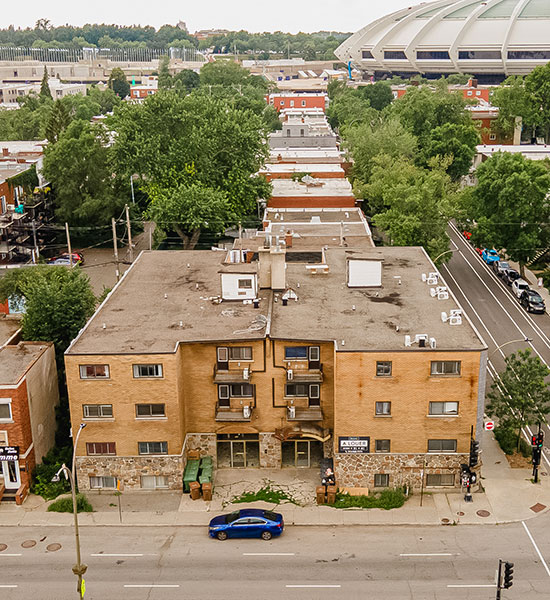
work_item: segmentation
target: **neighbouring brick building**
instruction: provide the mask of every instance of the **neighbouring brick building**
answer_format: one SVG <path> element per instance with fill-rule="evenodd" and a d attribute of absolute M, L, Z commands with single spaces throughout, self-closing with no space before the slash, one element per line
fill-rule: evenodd
<path fill-rule="evenodd" d="M 342 235 L 341 215 L 327 216 L 323 223 L 288 209 L 282 224 L 271 211 L 258 238 L 244 240 L 228 253 L 199 251 L 143 252 L 69 347 L 65 359 L 73 430 L 86 421 L 76 454 L 80 489 L 114 488 L 118 478 L 130 489 L 181 489 L 187 449 L 196 449 L 213 456 L 216 468 L 318 467 L 322 459 L 332 459 L 339 484 L 346 487 L 385 487 L 406 483 L 419 488 L 423 471 L 431 488 L 459 485 L 459 465 L 467 461 L 471 430 L 480 431 L 483 416 L 486 350 L 484 343 L 421 248 L 374 248 L 369 236 L 358 232 L 367 225 L 351 214 L 348 229 L 357 233 L 355 242 Z M 319 239 L 303 237 L 316 223 L 319 227 Z M 282 235 L 287 226 L 295 230 L 291 236 Z"/>
<path fill-rule="evenodd" d="M 288 109 L 300 108 L 303 109 L 311 109 L 318 108 L 325 112 L 328 105 L 328 95 L 325 93 L 317 93 L 313 92 L 309 93 L 288 93 L 281 92 L 268 95 L 268 103 L 274 107 L 279 112 Z"/>
<path fill-rule="evenodd" d="M 26 342 L 12 343 L 13 337 L 10 342 L 0 348 L 0 500 L 15 499 L 18 503 L 22 502 L 28 493 L 33 469 L 53 446 L 56 426 L 55 417 L 55 408 L 59 402 L 57 372 L 53 344 L 40 342 Z M 10 322 L 7 317 L 3 317 L 0 322 L 6 320 L 6 329 Z"/>

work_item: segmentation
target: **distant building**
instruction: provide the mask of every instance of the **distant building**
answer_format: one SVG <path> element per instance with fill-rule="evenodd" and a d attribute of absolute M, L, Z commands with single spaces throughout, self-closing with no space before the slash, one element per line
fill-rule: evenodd
<path fill-rule="evenodd" d="M 325 93 L 285 93 L 281 92 L 279 93 L 273 93 L 268 96 L 268 103 L 274 107 L 279 112 L 285 109 L 301 108 L 306 109 L 318 108 L 325 112 L 328 105 L 328 95 Z"/>
<path fill-rule="evenodd" d="M 130 98 L 134 100 L 142 100 L 151 95 L 153 95 L 158 92 L 158 77 L 149 76 L 151 77 L 142 77 L 142 81 L 141 85 L 135 85 L 131 86 L 130 93 Z"/>
<path fill-rule="evenodd" d="M 197 40 L 201 40 L 208 39 L 213 37 L 227 35 L 231 31 L 223 29 L 210 29 L 208 30 L 202 30 L 196 31 L 193 35 Z"/>
<path fill-rule="evenodd" d="M 0 104 L 18 104 L 18 98 L 22 98 L 31 94 L 39 95 L 40 89 L 40 83 L 0 83 Z M 63 83 L 53 77 L 48 80 L 50 91 L 54 100 L 62 98 L 66 96 L 79 94 L 86 95 L 87 87 L 85 84 L 77 83 Z"/>

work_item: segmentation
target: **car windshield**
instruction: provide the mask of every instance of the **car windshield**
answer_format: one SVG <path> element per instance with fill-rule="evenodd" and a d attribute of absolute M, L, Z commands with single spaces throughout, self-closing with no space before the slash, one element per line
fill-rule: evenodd
<path fill-rule="evenodd" d="M 491 250 L 490 249 L 489 254 L 493 256 L 497 256 L 498 254 L 499 253 L 495 250 Z"/>
<path fill-rule="evenodd" d="M 507 262 L 499 261 L 499 266 L 501 269 L 505 269 L 509 268 L 509 263 Z"/>
<path fill-rule="evenodd" d="M 508 277 L 511 279 L 518 279 L 520 276 L 518 272 L 514 271 L 509 271 L 508 273 Z"/>
<path fill-rule="evenodd" d="M 276 521 L 278 520 L 278 516 L 276 513 L 269 511 L 264 511 L 264 517 L 272 521 Z"/>
<path fill-rule="evenodd" d="M 539 294 L 535 293 L 534 294 L 530 294 L 530 301 L 534 303 L 541 303 L 543 302 L 542 298 Z"/>
<path fill-rule="evenodd" d="M 235 511 L 225 516 L 225 522 L 228 524 L 233 522 L 239 519 L 240 515 L 239 511 Z"/>

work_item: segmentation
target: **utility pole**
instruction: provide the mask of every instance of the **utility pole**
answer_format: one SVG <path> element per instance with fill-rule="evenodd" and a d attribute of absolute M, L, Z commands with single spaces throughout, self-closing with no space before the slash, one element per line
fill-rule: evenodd
<path fill-rule="evenodd" d="M 68 250 L 70 262 L 70 266 L 72 269 L 73 264 L 72 251 L 70 237 L 69 230 L 69 226 L 67 222 L 66 221 L 65 226 L 66 234 Z"/>
<path fill-rule="evenodd" d="M 541 424 L 539 421 L 538 426 L 538 431 L 537 435 L 532 435 L 532 453 L 533 475 L 533 479 L 534 483 L 538 483 L 538 472 L 541 460 L 544 442 L 544 434 L 541 428 Z"/>
<path fill-rule="evenodd" d="M 114 218 L 112 218 L 113 241 L 115 261 L 116 263 L 116 276 L 117 282 L 120 280 L 119 263 L 117 243 L 116 222 Z"/>
<path fill-rule="evenodd" d="M 134 186 L 133 185 L 133 174 L 130 178 L 131 187 L 131 191 L 132 203 L 135 204 Z"/>
<path fill-rule="evenodd" d="M 125 206 L 126 215 L 126 219 L 128 234 L 128 244 L 129 250 L 130 262 L 133 262 L 133 248 L 131 232 L 131 225 L 129 213 L 129 208 L 127 204 Z"/>
<path fill-rule="evenodd" d="M 33 243 L 34 241 L 34 262 L 36 263 L 38 260 L 39 255 L 39 251 L 37 243 L 36 227 L 36 223 L 34 218 L 32 221 Z"/>

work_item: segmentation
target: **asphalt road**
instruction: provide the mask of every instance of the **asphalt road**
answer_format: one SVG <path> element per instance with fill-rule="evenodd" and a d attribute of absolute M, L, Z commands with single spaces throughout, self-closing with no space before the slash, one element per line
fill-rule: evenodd
<path fill-rule="evenodd" d="M 512 291 L 481 259 L 472 246 L 452 224 L 448 230 L 453 252 L 451 260 L 440 269 L 446 282 L 488 345 L 488 355 L 489 385 L 497 373 L 505 369 L 504 357 L 520 349 L 528 348 L 550 367 L 550 317 L 547 313 L 541 314 L 529 314 L 519 303 Z M 545 423 L 545 447 L 550 445 L 550 430 Z M 537 428 L 530 428 L 525 434 L 536 433 Z M 550 468 L 548 457 L 544 455 L 544 464 Z M 525 338 L 532 340 L 526 343 Z"/>
<path fill-rule="evenodd" d="M 550 587 L 550 515 L 544 515 L 534 520 L 504 526 L 412 527 L 287 527 L 281 537 L 267 542 L 255 539 L 218 541 L 209 538 L 203 528 L 92 527 L 81 530 L 82 556 L 88 567 L 86 578 L 86 600 L 159 600 L 170 599 L 243 600 L 342 598 L 348 599 L 413 600 L 483 600 L 496 597 L 495 574 L 499 558 L 515 562 L 514 586 L 503 592 L 503 599 L 548 599 Z M 71 571 L 74 560 L 74 535 L 71 527 L 32 528 L 5 527 L 0 534 L 0 543 L 8 546 L 0 554 L 0 599 L 5 600 L 59 600 L 76 596 L 76 578 Z M 61 544 L 61 549 L 48 551 L 49 544 Z M 37 542 L 32 548 L 21 547 L 27 541 Z"/>

